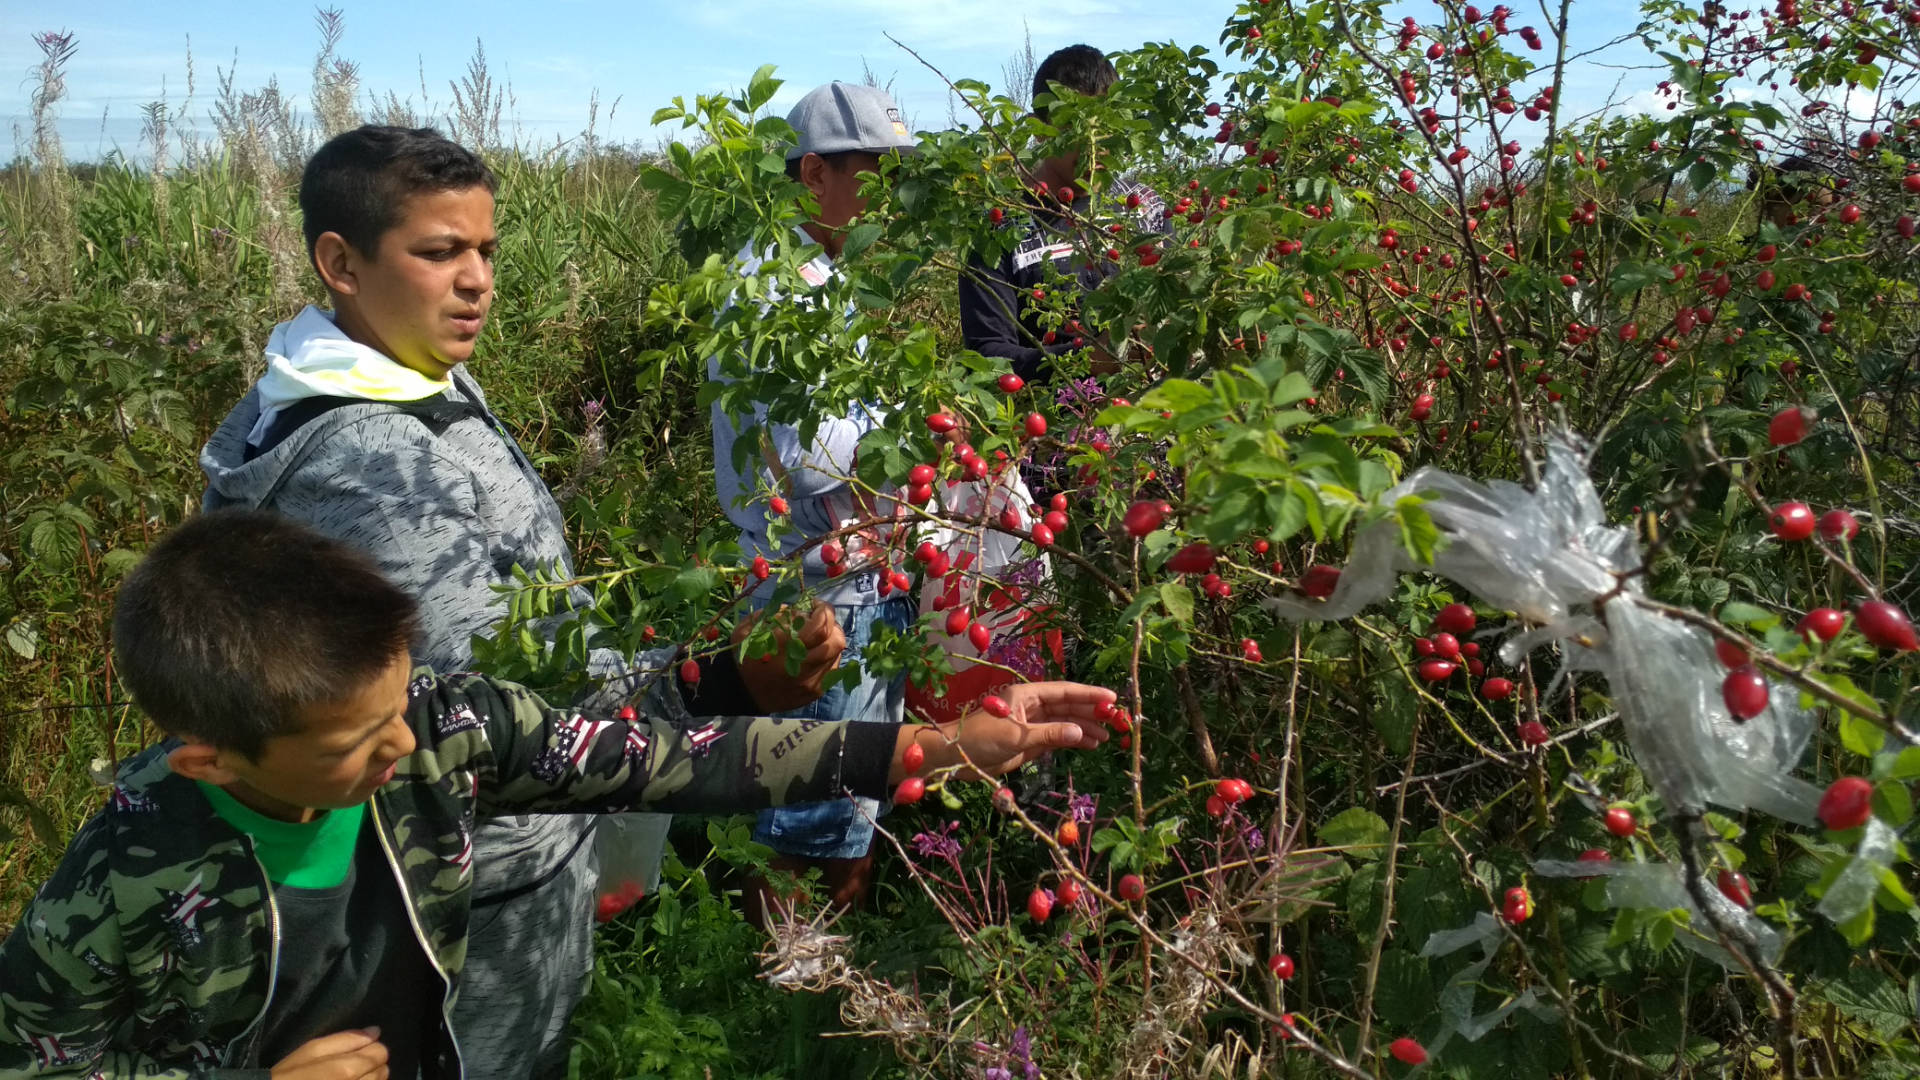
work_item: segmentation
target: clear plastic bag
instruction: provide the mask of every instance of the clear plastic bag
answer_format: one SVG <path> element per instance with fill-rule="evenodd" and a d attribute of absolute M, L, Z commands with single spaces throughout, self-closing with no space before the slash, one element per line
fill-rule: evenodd
<path fill-rule="evenodd" d="M 1537 991 L 1529 988 L 1487 1013 L 1473 1014 L 1472 1006 L 1484 974 L 1494 958 L 1504 937 L 1501 927 L 1493 915 L 1482 911 L 1466 927 L 1432 934 L 1419 953 L 1423 959 L 1446 956 L 1477 944 L 1481 950 L 1480 958 L 1454 974 L 1439 995 L 1438 1010 L 1445 1026 L 1426 1043 L 1429 1054 L 1438 1054 L 1456 1033 L 1469 1042 L 1475 1042 L 1497 1026 L 1512 1012 L 1523 1008 L 1543 1019 L 1553 1019 L 1559 1016 L 1556 1006 L 1540 1001 Z"/>
<path fill-rule="evenodd" d="M 603 814 L 597 821 L 594 845 L 600 870 L 596 916 L 602 923 L 611 919 L 658 887 L 663 852 L 672 815 L 649 813 Z"/>
<path fill-rule="evenodd" d="M 1564 662 L 1556 682 L 1570 671 L 1593 671 L 1606 678 L 1637 760 L 1671 811 L 1696 812 L 1712 804 L 1735 810 L 1757 809 L 1802 824 L 1811 824 L 1819 791 L 1791 775 L 1811 736 L 1813 721 L 1790 686 L 1775 685 L 1769 709 L 1743 723 L 1732 718 L 1719 692 L 1725 669 L 1716 659 L 1710 634 L 1634 602 L 1643 597 L 1639 550 L 1631 531 L 1607 523 L 1599 496 L 1587 474 L 1585 450 L 1571 434 L 1550 439 L 1542 481 L 1534 492 L 1503 480 L 1480 484 L 1428 466 L 1387 493 L 1386 502 L 1418 495 L 1445 540 L 1431 568 L 1416 565 L 1406 554 L 1392 520 L 1362 530 L 1334 592 L 1322 603 L 1288 595 L 1267 601 L 1270 610 L 1292 619 L 1344 619 L 1391 592 L 1398 574 L 1424 568 L 1460 584 L 1484 602 L 1514 611 L 1537 627 L 1509 639 L 1499 654 L 1509 664 L 1540 644 L 1559 642 Z"/>
<path fill-rule="evenodd" d="M 1745 970 L 1718 942 L 1712 923 L 1704 918 L 1681 877 L 1681 868 L 1670 864 L 1541 860 L 1533 865 L 1534 873 L 1544 877 L 1581 878 L 1606 877 L 1605 897 L 1609 908 L 1683 910 L 1688 911 L 1691 925 L 1698 933 L 1677 933 L 1676 942 L 1730 970 Z M 1703 890 L 1719 922 L 1769 964 L 1777 963 L 1785 947 L 1781 935 L 1764 920 L 1736 904 L 1711 883 Z"/>

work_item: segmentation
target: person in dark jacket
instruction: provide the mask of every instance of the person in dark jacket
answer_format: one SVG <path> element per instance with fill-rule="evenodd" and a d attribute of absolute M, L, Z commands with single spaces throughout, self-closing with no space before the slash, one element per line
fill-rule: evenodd
<path fill-rule="evenodd" d="M 331 296 L 331 311 L 309 306 L 267 338 L 265 372 L 210 438 L 199 459 L 209 484 L 203 506 L 274 509 L 369 553 L 389 578 L 421 603 L 414 657 L 441 672 L 472 667 L 471 640 L 505 617 L 515 567 L 573 575 L 562 511 L 467 369 L 493 300 L 494 175 L 476 155 L 430 130 L 367 126 L 338 135 L 313 155 L 301 180 L 300 199 L 310 260 Z M 475 833 L 475 900 L 458 1029 L 470 1050 L 469 1071 L 476 1080 L 524 1080 L 564 1068 L 567 1023 L 591 972 L 597 867 L 591 818 L 515 815 L 485 819 Z M 843 641 L 825 610 L 802 638 L 815 651 L 799 678 L 790 680 L 777 658 L 735 665 L 726 653 L 698 684 L 705 698 L 733 689 L 735 710 L 772 713 L 816 699 Z M 630 661 L 615 649 L 595 648 L 588 657 L 589 671 L 606 681 L 591 703 L 612 708 L 667 665 L 657 656 Z M 656 870 L 668 818 L 636 817 L 642 863 Z M 574 590 L 577 608 L 592 602 L 585 590 Z"/>
<path fill-rule="evenodd" d="M 1114 693 L 1073 683 L 1032 684 L 1009 693 L 1010 718 L 979 712 L 949 726 L 822 722 L 734 715 L 697 725 L 666 681 L 653 682 L 635 714 L 553 707 L 524 688 L 481 675 L 438 676 L 409 657 L 422 607 L 361 552 L 274 513 L 234 510 L 203 514 L 160 540 L 122 584 L 113 619 L 116 672 L 167 738 L 124 764 L 105 807 L 86 823 L 0 947 L 0 1076 L 141 1080 L 459 1080 L 471 1051 L 455 1020 L 474 909 L 474 831 L 480 819 L 507 814 L 656 810 L 730 812 L 851 792 L 879 797 L 905 777 L 906 750 L 917 746 L 928 770 L 973 763 L 978 775 L 999 774 L 1048 749 L 1097 746 L 1106 736 L 1096 714 Z"/>
<path fill-rule="evenodd" d="M 1003 227 L 1022 230 L 1018 245 L 993 265 L 976 256 L 959 277 L 959 304 L 964 345 L 982 355 L 1009 359 L 1013 371 L 1029 382 L 1050 380 L 1054 358 L 1083 349 L 1092 348 L 1091 364 L 1096 375 L 1111 370 L 1113 362 L 1105 343 L 1068 328 L 1052 328 L 1041 324 L 1035 290 L 1069 289 L 1078 294 L 1095 289 L 1113 272 L 1108 263 L 1088 258 L 1088 253 L 1105 249 L 1107 241 L 1084 226 L 1094 206 L 1083 185 L 1081 154 L 1076 151 L 1043 159 L 1036 168 L 1029 212 Z M 1103 95 L 1117 78 L 1114 67 L 1099 50 L 1084 44 L 1063 48 L 1047 56 L 1035 71 L 1032 88 L 1035 115 L 1044 121 L 1050 114 L 1040 95 Z M 1135 215 L 1140 230 L 1165 232 L 1164 201 L 1149 188 L 1125 178 L 1116 178 L 1107 188 L 1102 207 Z M 1062 213 L 1063 201 L 1072 213 Z"/>

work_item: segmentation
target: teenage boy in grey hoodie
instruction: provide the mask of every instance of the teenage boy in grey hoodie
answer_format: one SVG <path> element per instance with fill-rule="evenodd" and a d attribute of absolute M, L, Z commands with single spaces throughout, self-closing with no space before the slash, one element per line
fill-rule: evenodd
<path fill-rule="evenodd" d="M 478 156 L 429 130 L 368 126 L 337 136 L 314 154 L 303 174 L 300 197 L 310 258 L 331 295 L 331 312 L 311 307 L 273 330 L 266 348 L 268 370 L 224 421 L 201 454 L 208 510 L 231 506 L 273 509 L 371 554 L 387 577 L 420 601 L 415 660 L 447 672 L 471 667 L 471 639 L 507 614 L 498 585 L 511 584 L 514 566 L 572 573 L 561 510 L 465 369 L 493 299 L 494 177 Z M 596 868 L 592 854 L 592 818 L 528 816 L 484 822 L 474 834 L 475 887 L 468 955 L 454 1021 L 471 1078 L 510 1080 L 549 1074 L 565 1065 L 567 1020 L 590 973 Z M 792 707 L 817 697 L 843 642 L 825 610 L 801 636 L 812 650 L 799 679 L 789 679 L 779 662 L 718 660 L 695 687 L 681 687 L 696 715 L 747 705 L 750 713 Z M 597 696 L 603 704 L 631 696 L 651 673 L 669 667 L 665 655 L 630 664 L 615 650 L 599 649 L 589 663 L 608 682 Z M 668 818 L 646 814 L 656 861 Z"/>

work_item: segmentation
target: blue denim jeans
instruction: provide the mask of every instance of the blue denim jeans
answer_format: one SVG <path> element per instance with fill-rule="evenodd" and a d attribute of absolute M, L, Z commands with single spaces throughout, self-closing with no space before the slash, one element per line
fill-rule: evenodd
<path fill-rule="evenodd" d="M 881 813 L 881 804 L 870 798 L 844 796 L 834 800 L 773 808 L 759 812 L 753 839 L 783 854 L 807 858 L 858 858 L 868 853 L 873 837 L 872 821 Z M 900 723 L 904 719 L 905 687 L 904 675 L 878 680 L 863 672 L 861 680 L 851 690 L 838 684 L 812 704 L 780 715 L 795 718 L 865 722 Z M 872 627 L 881 622 L 904 634 L 915 625 L 918 615 L 918 602 L 912 594 L 863 605 L 833 605 L 846 639 L 844 663 L 859 659 L 873 635 Z"/>

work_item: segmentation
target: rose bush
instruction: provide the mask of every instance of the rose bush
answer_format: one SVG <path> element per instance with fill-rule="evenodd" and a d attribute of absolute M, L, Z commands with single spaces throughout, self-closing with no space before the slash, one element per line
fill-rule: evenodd
<path fill-rule="evenodd" d="M 1229 18 L 1218 54 L 1159 44 L 1116 57 L 1121 79 L 1104 98 L 1056 100 L 1046 124 L 979 82 L 953 83 L 973 122 L 923 136 L 919 155 L 883 165 L 833 278 L 810 305 L 728 302 L 806 290 L 792 233 L 805 201 L 784 175 L 770 68 L 738 96 L 703 96 L 660 111 L 690 134 L 644 182 L 679 228 L 694 269 L 650 296 L 644 320 L 671 342 L 655 360 L 695 372 L 717 357 L 734 382 L 700 400 L 769 402 L 771 418 L 801 425 L 861 400 L 890 407 L 848 478 L 877 508 L 849 537 L 888 522 L 1015 535 L 1052 558 L 1051 584 L 999 589 L 1066 632 L 1067 674 L 1119 687 L 1118 751 L 1060 762 L 993 798 L 927 777 L 928 800 L 883 821 L 910 909 L 938 919 L 939 943 L 878 973 L 798 916 L 769 951 L 775 966 L 821 950 L 850 1025 L 891 1039 L 902 1058 L 956 1074 L 1226 1075 L 1282 1060 L 1288 1075 L 1397 1075 L 1418 1063 L 1453 1076 L 1906 1074 L 1920 1065 L 1911 1024 L 1920 985 L 1905 834 L 1920 755 L 1901 716 L 1913 638 L 1901 612 L 1912 597 L 1917 305 L 1920 5 L 1794 2 L 1746 11 L 1653 0 L 1633 37 L 1661 75 L 1639 111 L 1568 101 L 1571 4 L 1532 13 L 1448 3 L 1404 19 L 1372 3 L 1253 3 Z M 1545 617 L 1500 609 L 1443 576 L 1414 571 L 1351 619 L 1277 618 L 1334 596 L 1358 535 L 1391 528 L 1406 561 L 1428 567 L 1448 546 L 1429 499 L 1395 488 L 1423 466 L 1538 486 L 1550 432 L 1586 435 L 1602 516 L 1629 530 L 1645 560 L 1577 614 L 1604 630 L 1631 590 L 1727 659 L 1694 664 L 1738 718 L 1811 707 L 1819 727 L 1794 770 L 1808 797 L 1791 815 L 1673 805 L 1649 781 L 1609 679 L 1558 672 L 1591 638 L 1533 635 L 1507 655 L 1497 646 Z M 1041 289 L 1051 336 L 1086 343 L 1043 385 L 1024 385 L 938 330 L 968 256 L 1004 254 L 1031 200 L 1034 163 L 1079 148 L 1095 209 L 1071 222 L 1078 258 L 1111 270 L 1100 290 Z M 736 616 L 746 574 L 727 534 L 614 541 L 580 630 L 638 647 L 641 626 L 701 648 Z M 942 494 L 956 481 L 1026 474 L 1043 524 L 959 513 Z M 923 635 L 880 640 L 868 663 L 932 687 L 949 664 Z M 906 531 L 857 557 L 916 590 L 927 568 Z M 1122 172 L 1160 192 L 1170 228 L 1161 234 L 1102 191 Z M 496 657 L 538 680 L 565 682 L 571 665 L 523 638 Z M 742 280 L 731 253 L 784 240 L 782 256 Z M 1863 904 L 1821 904 L 1846 874 L 1867 875 Z M 527 616 L 556 610 L 559 592 L 535 585 L 518 600 Z"/>

